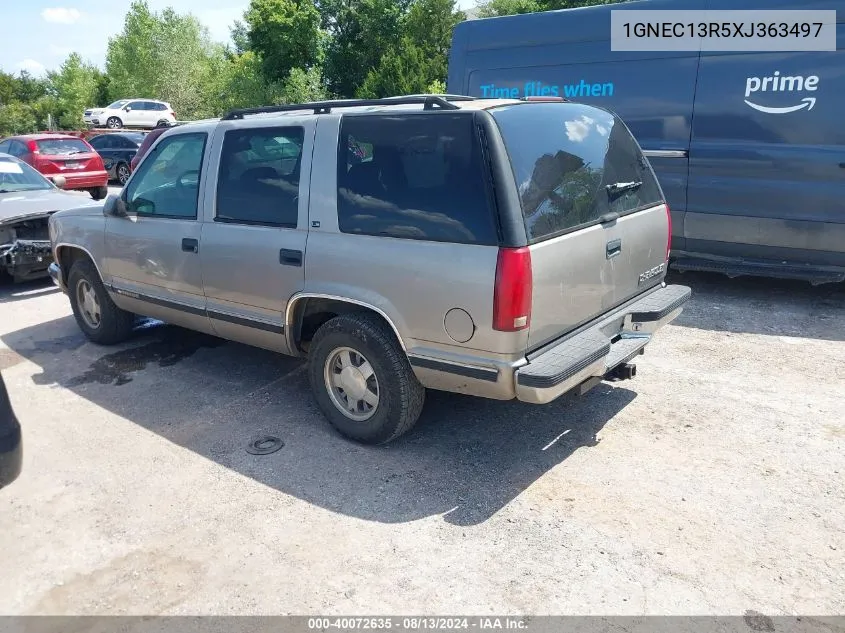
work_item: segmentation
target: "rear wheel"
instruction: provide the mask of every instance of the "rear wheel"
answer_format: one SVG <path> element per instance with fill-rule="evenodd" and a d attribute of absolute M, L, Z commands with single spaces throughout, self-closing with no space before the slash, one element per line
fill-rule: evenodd
<path fill-rule="evenodd" d="M 108 128 L 115 129 L 122 128 L 123 124 L 120 118 L 112 116 L 107 119 L 106 125 Z"/>
<path fill-rule="evenodd" d="M 94 200 L 102 200 L 108 196 L 108 186 L 103 186 L 101 187 L 97 187 L 89 189 L 90 194 Z"/>
<path fill-rule="evenodd" d="M 93 263 L 87 259 L 80 259 L 74 263 L 68 276 L 68 293 L 73 313 L 78 325 L 88 339 L 98 344 L 109 345 L 125 341 L 131 333 L 135 319 L 134 315 L 117 307 L 108 294 Z"/>
<path fill-rule="evenodd" d="M 121 162 L 117 166 L 115 171 L 117 178 L 121 185 L 125 185 L 128 180 L 131 173 L 129 166 L 125 163 Z"/>
<path fill-rule="evenodd" d="M 327 419 L 343 436 L 367 444 L 380 444 L 388 442 L 409 431 L 417 421 L 423 407 L 425 390 L 415 376 L 407 358 L 389 327 L 379 318 L 370 314 L 361 313 L 338 316 L 325 323 L 316 333 L 309 349 L 309 377 L 316 401 Z"/>
<path fill-rule="evenodd" d="M 168 119 L 162 119 L 157 122 L 156 127 L 169 127 L 170 123 Z"/>

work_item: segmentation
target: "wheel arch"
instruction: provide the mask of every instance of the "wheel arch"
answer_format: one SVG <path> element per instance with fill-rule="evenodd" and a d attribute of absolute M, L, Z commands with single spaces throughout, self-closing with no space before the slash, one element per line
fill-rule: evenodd
<path fill-rule="evenodd" d="M 79 245 L 63 243 L 59 243 L 56 247 L 56 257 L 60 270 L 61 280 L 66 288 L 68 277 L 71 268 L 76 261 L 80 259 L 89 259 L 97 271 L 101 281 L 105 284 L 105 279 L 95 259 L 87 249 Z"/>
<path fill-rule="evenodd" d="M 319 327 L 332 318 L 342 314 L 368 312 L 375 315 L 386 323 L 393 333 L 403 352 L 407 354 L 407 346 L 395 322 L 383 309 L 363 300 L 323 293 L 302 293 L 291 298 L 287 305 L 285 319 L 285 330 L 289 349 L 292 353 L 304 355 L 303 343 L 309 342 Z"/>

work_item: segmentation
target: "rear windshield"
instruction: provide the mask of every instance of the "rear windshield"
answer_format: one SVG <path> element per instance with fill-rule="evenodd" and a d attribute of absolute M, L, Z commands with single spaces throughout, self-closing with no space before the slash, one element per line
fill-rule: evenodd
<path fill-rule="evenodd" d="M 623 122 L 610 113 L 587 105 L 567 103 L 534 103 L 504 106 L 490 110 L 501 131 L 518 186 L 528 238 L 533 242 L 558 235 L 595 222 L 605 213 L 616 212 L 621 215 L 663 202 L 661 190 L 650 166 Z"/>
<path fill-rule="evenodd" d="M 86 143 L 78 139 L 45 139 L 36 141 L 39 153 L 47 155 L 66 155 L 92 152 Z"/>

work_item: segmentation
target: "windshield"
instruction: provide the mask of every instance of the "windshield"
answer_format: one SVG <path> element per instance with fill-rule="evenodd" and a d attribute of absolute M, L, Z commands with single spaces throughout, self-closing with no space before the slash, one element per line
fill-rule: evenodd
<path fill-rule="evenodd" d="M 129 100 L 119 100 L 114 102 L 107 106 L 107 109 L 118 109 L 129 103 Z"/>
<path fill-rule="evenodd" d="M 39 152 L 46 155 L 69 155 L 83 153 L 88 153 L 91 151 L 85 142 L 79 139 L 66 139 L 61 138 L 57 139 L 47 139 L 35 141 Z"/>
<path fill-rule="evenodd" d="M 0 194 L 5 193 L 53 189 L 53 185 L 38 172 L 26 164 L 8 159 L 0 158 Z"/>

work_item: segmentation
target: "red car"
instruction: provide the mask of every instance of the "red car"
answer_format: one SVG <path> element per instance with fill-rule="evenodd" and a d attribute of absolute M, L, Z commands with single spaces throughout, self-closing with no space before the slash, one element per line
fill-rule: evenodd
<path fill-rule="evenodd" d="M 101 158 L 88 142 L 81 138 L 65 134 L 32 134 L 8 137 L 0 141 L 0 153 L 7 153 L 28 164 L 48 178 L 58 175 L 64 176 L 66 183 L 64 189 L 88 191 L 95 200 L 104 199 L 108 194 L 108 174 Z"/>

